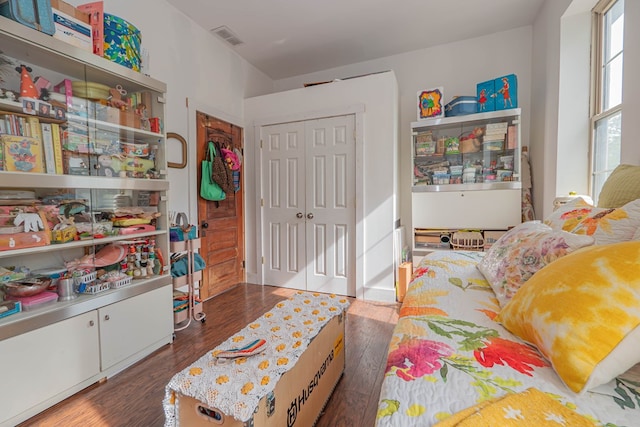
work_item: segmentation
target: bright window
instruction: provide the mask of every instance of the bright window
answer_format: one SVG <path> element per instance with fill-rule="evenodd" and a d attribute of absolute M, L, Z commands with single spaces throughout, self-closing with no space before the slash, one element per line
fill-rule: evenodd
<path fill-rule="evenodd" d="M 624 0 L 601 0 L 594 9 L 594 39 L 593 72 L 593 97 L 591 121 L 592 125 L 591 167 L 592 176 L 591 193 L 596 202 L 604 182 L 615 167 L 620 164 L 622 101 L 623 56 L 624 14 Z"/>

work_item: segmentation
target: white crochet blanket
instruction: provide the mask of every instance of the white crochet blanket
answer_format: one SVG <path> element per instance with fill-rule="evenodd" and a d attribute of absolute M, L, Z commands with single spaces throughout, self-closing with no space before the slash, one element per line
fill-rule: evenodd
<path fill-rule="evenodd" d="M 165 427 L 179 426 L 179 402 L 176 398 L 176 393 L 193 398 L 242 422 L 248 421 L 257 407 L 260 400 L 274 389 L 280 377 L 294 366 L 311 341 L 334 316 L 342 314 L 348 307 L 349 303 L 347 297 L 317 293 L 297 292 L 294 296 L 277 304 L 268 312 L 203 356 L 190 366 L 175 375 L 166 386 L 163 404 L 165 413 Z M 256 355 L 234 359 L 219 359 L 215 356 L 224 350 L 243 347 L 255 340 L 261 338 L 266 340 L 265 351 Z"/>

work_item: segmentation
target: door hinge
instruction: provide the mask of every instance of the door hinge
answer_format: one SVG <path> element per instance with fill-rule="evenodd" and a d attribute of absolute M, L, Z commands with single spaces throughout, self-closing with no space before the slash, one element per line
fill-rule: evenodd
<path fill-rule="evenodd" d="M 260 149 L 264 148 L 263 147 L 263 141 L 261 138 L 260 143 Z"/>
<path fill-rule="evenodd" d="M 244 259 L 241 263 L 241 267 L 242 269 L 246 269 L 246 262 Z"/>
<path fill-rule="evenodd" d="M 261 198 L 260 204 L 262 208 L 263 206 L 264 208 L 264 199 Z"/>
<path fill-rule="evenodd" d="M 264 257 L 262 257 L 261 260 L 262 265 L 264 265 Z"/>

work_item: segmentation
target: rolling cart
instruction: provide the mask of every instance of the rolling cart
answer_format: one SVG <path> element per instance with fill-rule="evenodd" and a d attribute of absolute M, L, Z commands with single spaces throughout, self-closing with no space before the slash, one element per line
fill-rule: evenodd
<path fill-rule="evenodd" d="M 202 271 L 194 271 L 195 262 L 194 261 L 195 254 L 201 246 L 201 242 L 200 238 L 188 239 L 190 240 L 174 241 L 170 242 L 170 249 L 172 253 L 172 259 L 177 254 L 187 258 L 187 271 L 185 275 L 172 278 L 174 291 L 174 331 L 179 331 L 185 329 L 190 325 L 192 320 L 199 321 L 203 323 L 206 321 L 206 315 L 203 311 L 203 306 L 202 302 L 195 300 L 199 290 L 195 283 L 202 279 Z M 187 286 L 188 290 L 184 293 L 176 290 Z M 185 307 L 175 312 L 176 305 Z M 184 298 L 186 295 L 186 306 L 184 306 Z"/>

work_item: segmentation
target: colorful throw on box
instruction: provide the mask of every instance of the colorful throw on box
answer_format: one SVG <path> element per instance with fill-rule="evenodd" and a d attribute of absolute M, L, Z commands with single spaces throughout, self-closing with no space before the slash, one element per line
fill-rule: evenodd
<path fill-rule="evenodd" d="M 165 388 L 165 398 L 163 402 L 165 413 L 165 426 L 173 426 L 177 425 L 178 409 L 176 405 L 176 393 L 193 398 L 242 422 L 249 421 L 258 406 L 260 399 L 274 390 L 281 376 L 292 369 L 314 338 L 333 317 L 343 315 L 349 305 L 347 297 L 316 293 L 298 292 L 291 297 L 277 304 L 269 311 L 173 377 Z M 229 359 L 229 352 L 244 350 L 254 353 L 251 349 L 259 349 L 256 355 Z"/>

